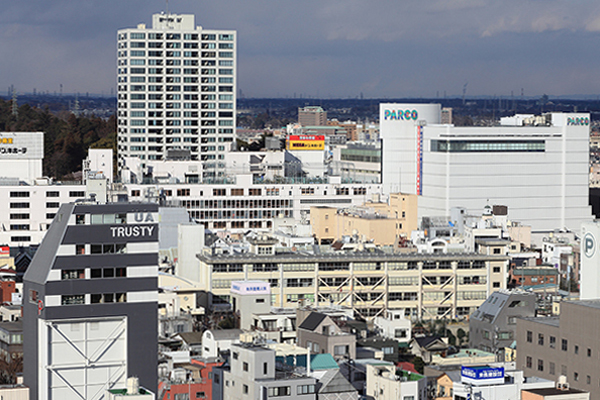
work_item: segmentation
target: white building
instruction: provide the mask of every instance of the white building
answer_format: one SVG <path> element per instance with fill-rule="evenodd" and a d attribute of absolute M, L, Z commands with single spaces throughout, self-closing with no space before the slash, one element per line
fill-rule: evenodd
<path fill-rule="evenodd" d="M 393 104 L 385 103 L 380 105 L 381 134 L 383 143 L 383 177 L 384 191 L 388 193 L 397 191 L 422 195 L 419 204 L 419 216 L 448 216 L 451 208 L 461 206 L 472 212 L 480 209 L 489 202 L 508 206 L 512 217 L 532 227 L 532 231 L 546 231 L 565 228 L 577 231 L 581 222 L 591 220 L 591 209 L 588 204 L 589 114 L 576 114 L 552 113 L 544 115 L 545 126 L 458 127 L 440 124 L 440 105 L 408 104 Z"/>
<path fill-rule="evenodd" d="M 235 137 L 236 95 L 236 32 L 232 30 L 207 30 L 195 25 L 194 15 L 153 14 L 151 29 L 140 23 L 136 28 L 118 30 L 117 56 L 118 90 L 118 146 L 119 156 L 135 156 L 145 160 L 155 160 L 164 159 L 169 149 L 188 149 L 192 160 L 205 160 L 218 162 Z"/>
<path fill-rule="evenodd" d="M 34 183 L 36 179 L 42 177 L 42 163 L 44 146 L 43 141 L 43 132 L 0 132 L 0 182 L 5 181 L 5 178 L 11 178 L 18 177 L 20 181 L 30 184 Z"/>

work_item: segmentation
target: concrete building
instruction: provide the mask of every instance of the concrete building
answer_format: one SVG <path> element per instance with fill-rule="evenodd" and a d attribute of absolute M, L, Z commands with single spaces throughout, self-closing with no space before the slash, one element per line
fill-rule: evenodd
<path fill-rule="evenodd" d="M 395 310 L 389 308 L 385 314 L 377 317 L 373 320 L 377 333 L 384 337 L 396 340 L 401 343 L 408 343 L 412 337 L 411 327 L 412 329 L 412 322 L 404 316 L 404 311 L 401 309 Z"/>
<path fill-rule="evenodd" d="M 297 341 L 299 345 L 308 349 L 313 353 L 328 353 L 332 355 L 337 359 L 349 358 L 352 359 L 356 358 L 356 337 L 352 334 L 344 332 L 332 318 L 324 314 L 316 312 L 312 312 L 298 325 L 297 332 Z"/>
<path fill-rule="evenodd" d="M 526 292 L 519 290 L 506 291 L 506 289 L 492 293 L 486 300 L 473 314 L 469 320 L 469 347 L 490 352 L 496 355 L 501 359 L 503 359 L 501 352 L 515 341 L 516 335 L 517 319 L 523 317 L 531 317 L 535 316 L 536 304 L 536 295 L 530 292 Z"/>
<path fill-rule="evenodd" d="M 319 106 L 306 106 L 298 109 L 298 122 L 303 126 L 327 126 L 327 112 L 323 110 L 323 108 Z"/>
<path fill-rule="evenodd" d="M 381 183 L 381 147 L 379 142 L 353 142 L 343 145 L 333 146 L 330 165 L 330 175 L 341 176 L 344 181 L 353 182 L 364 182 Z"/>
<path fill-rule="evenodd" d="M 55 219 L 24 276 L 23 325 L 24 331 L 24 383 L 31 388 L 31 399 L 40 400 L 53 398 L 70 399 L 75 398 L 100 399 L 108 389 L 124 387 L 128 376 L 137 376 L 141 385 L 156 393 L 157 382 L 158 248 L 158 204 L 83 204 L 64 204 L 58 211 Z"/>
<path fill-rule="evenodd" d="M 598 357 L 600 353 L 600 346 L 598 340 L 598 332 L 600 328 L 600 300 L 584 300 L 580 301 L 565 301 L 561 303 L 559 317 L 534 317 L 519 319 L 517 323 L 517 365 L 522 367 L 527 376 L 535 375 L 547 379 L 556 380 L 561 375 L 566 376 L 569 383 L 572 388 L 590 392 L 590 399 L 596 400 L 600 398 L 600 371 L 598 367 Z"/>
<path fill-rule="evenodd" d="M 427 379 L 425 376 L 398 369 L 393 363 L 383 361 L 378 363 L 370 363 L 366 365 L 366 383 L 365 394 L 368 398 L 376 400 L 398 399 L 409 400 L 407 399 L 419 400 L 423 400 L 427 399 Z"/>
<path fill-rule="evenodd" d="M 555 229 L 567 229 L 578 231 L 582 222 L 592 220 L 591 209 L 588 204 L 589 114 L 553 113 L 543 115 L 544 126 L 457 127 L 441 124 L 441 108 L 439 104 L 401 104 L 381 103 L 380 116 L 383 157 L 382 162 L 384 193 L 400 192 L 422 195 L 419 201 L 419 216 L 449 216 L 451 207 L 464 207 L 470 212 L 481 209 L 488 201 L 509 206 L 512 218 L 532 227 L 532 231 L 551 231 Z"/>
<path fill-rule="evenodd" d="M 214 172 L 214 164 L 223 159 L 225 152 L 235 140 L 236 103 L 237 35 L 234 30 L 209 30 L 195 25 L 194 15 L 184 15 L 159 13 L 152 16 L 152 28 L 140 23 L 136 28 L 119 29 L 117 36 L 118 138 L 118 157 L 134 156 L 144 160 L 158 160 L 165 159 L 169 150 L 187 150 L 186 158 L 210 162 L 203 165 L 207 174 Z"/>
<path fill-rule="evenodd" d="M 376 251 L 336 252 L 314 254 L 306 252 L 279 253 L 262 255 L 249 253 L 233 254 L 212 253 L 208 249 L 198 255 L 200 275 L 200 287 L 224 301 L 229 301 L 231 282 L 242 280 L 262 280 L 270 283 L 273 306 L 279 307 L 295 307 L 300 304 L 309 305 L 344 305 L 350 307 L 360 316 L 368 319 L 384 314 L 387 309 L 404 309 L 405 317 L 426 319 L 467 317 L 495 290 L 506 288 L 506 268 L 507 256 L 466 253 L 432 254 L 388 254 Z"/>
<path fill-rule="evenodd" d="M 243 331 L 239 329 L 222 329 L 218 330 L 206 330 L 202 335 L 202 355 L 206 358 L 211 358 L 220 357 L 222 353 L 227 352 L 231 349 L 231 345 L 238 342 Z"/>
<path fill-rule="evenodd" d="M 223 373 L 223 399 L 256 399 L 269 397 L 290 396 L 295 399 L 302 400 L 316 400 L 316 379 L 293 371 L 276 371 L 275 350 L 250 343 L 241 343 L 231 345 L 230 370 Z M 213 397 L 215 392 L 213 387 Z"/>

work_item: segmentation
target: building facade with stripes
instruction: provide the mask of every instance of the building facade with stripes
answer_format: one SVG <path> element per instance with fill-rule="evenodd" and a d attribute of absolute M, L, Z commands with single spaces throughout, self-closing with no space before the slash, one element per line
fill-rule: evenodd
<path fill-rule="evenodd" d="M 157 344 L 159 207 L 155 204 L 91 204 L 76 203 L 61 206 L 24 277 L 24 380 L 31 389 L 31 399 L 103 399 L 107 389 L 125 386 L 127 377 L 136 375 L 143 386 L 155 392 L 157 383 Z"/>
<path fill-rule="evenodd" d="M 213 302 L 230 302 L 231 282 L 243 280 L 261 280 L 271 283 L 272 306 L 281 308 L 303 305 L 327 306 L 331 304 L 349 306 L 359 315 L 368 319 L 384 314 L 386 309 L 404 309 L 406 318 L 418 319 L 459 318 L 468 316 L 478 308 L 493 291 L 506 288 L 507 256 L 470 253 L 426 254 L 413 253 L 405 254 L 387 254 L 380 252 L 338 252 L 323 254 L 294 253 L 274 254 L 273 249 L 257 244 L 255 254 L 230 255 L 212 254 L 208 251 L 198 254 L 201 285 L 213 294 Z"/>

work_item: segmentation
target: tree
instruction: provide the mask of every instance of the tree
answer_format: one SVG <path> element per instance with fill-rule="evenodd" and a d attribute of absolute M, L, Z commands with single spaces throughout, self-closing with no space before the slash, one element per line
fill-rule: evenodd
<path fill-rule="evenodd" d="M 423 359 L 421 357 L 417 356 L 414 359 L 413 357 L 412 364 L 414 365 L 415 369 L 418 373 L 423 374 L 424 370 L 425 363 Z"/>
<path fill-rule="evenodd" d="M 463 344 L 463 342 L 466 336 L 466 332 L 461 328 L 460 327 L 457 331 L 457 337 L 459 341 L 459 346 L 462 346 Z"/>

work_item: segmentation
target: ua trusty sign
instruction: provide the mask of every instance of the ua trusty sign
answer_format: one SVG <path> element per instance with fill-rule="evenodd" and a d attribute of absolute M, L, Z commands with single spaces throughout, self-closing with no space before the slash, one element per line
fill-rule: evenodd
<path fill-rule="evenodd" d="M 113 238 L 130 237 L 141 237 L 152 236 L 152 233 L 156 226 L 120 226 L 118 227 L 110 227 L 111 232 Z"/>
<path fill-rule="evenodd" d="M 384 120 L 407 120 L 405 121 L 414 120 L 418 120 L 418 114 L 417 110 L 384 110 Z"/>
<path fill-rule="evenodd" d="M 240 282 L 232 282 L 231 291 L 232 293 L 243 294 L 270 294 L 270 284 L 263 282 L 254 282 L 250 281 L 248 282 L 242 281 Z"/>
<path fill-rule="evenodd" d="M 496 368 L 487 366 L 467 367 L 462 366 L 461 371 L 461 379 L 462 383 L 469 383 L 477 385 L 499 384 L 504 383 L 504 368 L 500 367 Z"/>

